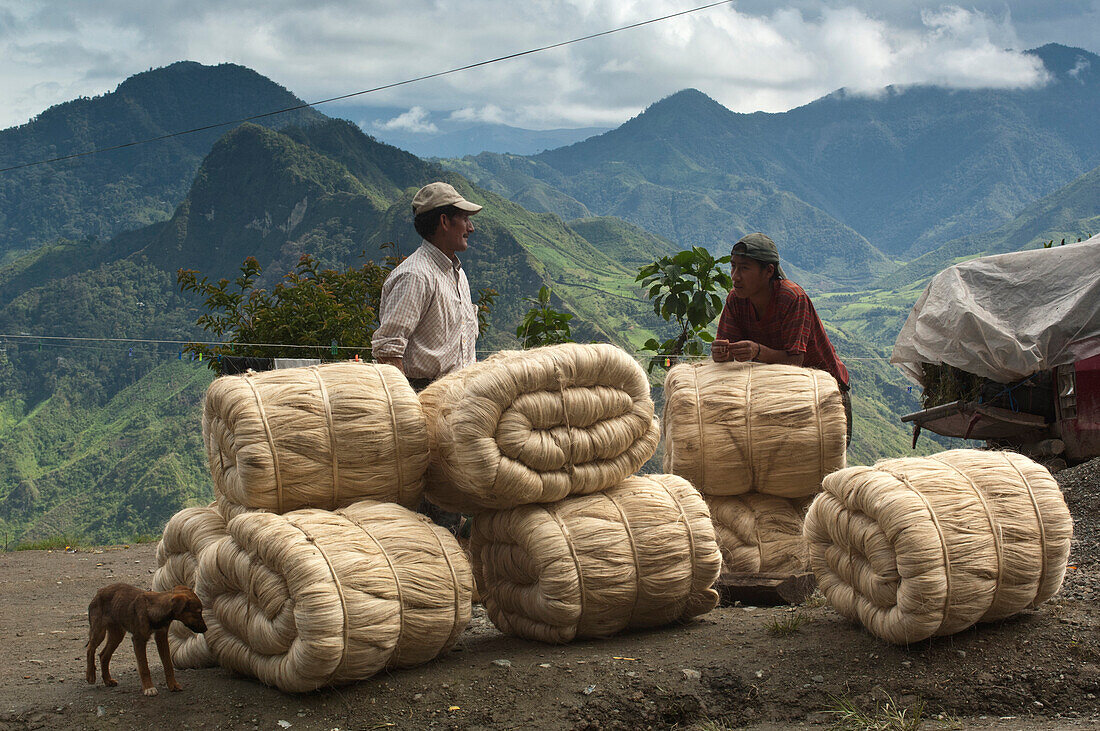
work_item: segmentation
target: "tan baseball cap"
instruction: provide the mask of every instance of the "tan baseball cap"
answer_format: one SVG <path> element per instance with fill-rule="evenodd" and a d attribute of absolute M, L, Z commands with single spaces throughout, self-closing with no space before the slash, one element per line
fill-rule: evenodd
<path fill-rule="evenodd" d="M 433 182 L 421 188 L 415 195 L 412 202 L 414 213 L 416 215 L 445 206 L 453 206 L 472 215 L 481 210 L 483 206 L 466 201 L 452 185 L 442 182 Z"/>

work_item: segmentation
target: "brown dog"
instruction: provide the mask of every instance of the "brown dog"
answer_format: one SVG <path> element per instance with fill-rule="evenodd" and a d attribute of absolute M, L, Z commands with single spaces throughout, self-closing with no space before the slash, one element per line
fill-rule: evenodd
<path fill-rule="evenodd" d="M 119 683 L 110 675 L 109 664 L 112 655 L 128 630 L 131 634 L 143 691 L 146 696 L 156 695 L 148 665 L 146 647 L 150 636 L 154 636 L 165 673 L 166 684 L 170 691 L 178 691 L 183 688 L 175 679 L 168 641 L 168 627 L 173 620 L 179 620 L 195 633 L 205 632 L 207 628 L 202 616 L 202 603 L 190 588 L 180 585 L 169 591 L 159 592 L 146 591 L 126 583 L 116 583 L 99 590 L 88 608 L 90 631 L 87 653 L 86 681 L 91 684 L 96 683 L 95 650 L 106 634 L 108 641 L 99 655 L 103 679 L 105 686 L 115 686 Z"/>

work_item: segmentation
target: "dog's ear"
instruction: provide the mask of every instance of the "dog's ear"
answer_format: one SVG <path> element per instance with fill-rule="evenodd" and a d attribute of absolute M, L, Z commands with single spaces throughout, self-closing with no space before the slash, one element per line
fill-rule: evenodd
<path fill-rule="evenodd" d="M 174 591 L 172 597 L 172 607 L 171 616 L 175 618 L 179 617 L 186 611 L 191 592 L 187 587 L 181 587 L 183 591 Z"/>
<path fill-rule="evenodd" d="M 173 590 L 162 595 L 160 601 L 149 601 L 148 615 L 150 622 L 155 626 L 162 626 L 181 614 L 186 608 L 188 598 L 186 593 Z"/>

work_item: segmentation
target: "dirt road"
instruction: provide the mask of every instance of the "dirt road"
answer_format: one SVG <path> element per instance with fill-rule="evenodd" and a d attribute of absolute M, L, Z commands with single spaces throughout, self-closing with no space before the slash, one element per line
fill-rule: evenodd
<path fill-rule="evenodd" d="M 98 729 L 195 728 L 291 729 L 548 728 L 555 729 L 722 728 L 826 728 L 833 718 L 826 711 L 842 698 L 867 708 L 889 697 L 905 708 L 924 702 L 927 729 L 954 728 L 1064 729 L 1100 727 L 1100 563 L 1096 559 L 1096 523 L 1100 500 L 1100 464 L 1090 472 L 1069 473 L 1063 484 L 1080 535 L 1063 590 L 1053 601 L 1007 620 L 905 648 L 888 645 L 839 617 L 828 605 L 812 602 L 797 608 L 725 607 L 686 625 L 559 647 L 503 637 L 479 609 L 455 651 L 428 665 L 381 676 L 343 688 L 290 696 L 219 668 L 178 672 L 184 691 L 168 694 L 154 651 L 150 662 L 161 693 L 148 699 L 140 694 L 133 652 L 128 641 L 119 648 L 112 665 L 119 687 L 88 686 L 83 677 L 86 607 L 97 588 L 117 580 L 149 586 L 155 566 L 155 544 L 109 548 L 93 552 L 37 551 L 0 554 L 0 728 Z M 768 627 L 797 613 L 803 621 L 791 634 L 777 635 Z"/>

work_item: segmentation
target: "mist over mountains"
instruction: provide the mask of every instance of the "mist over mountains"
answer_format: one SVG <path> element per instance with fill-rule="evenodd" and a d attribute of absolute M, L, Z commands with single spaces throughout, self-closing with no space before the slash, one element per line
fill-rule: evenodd
<path fill-rule="evenodd" d="M 735 114 L 696 90 L 685 90 L 657 102 L 629 122 L 598 137 L 517 161 L 513 156 L 484 154 L 449 163 L 453 169 L 537 210 L 540 205 L 569 217 L 580 205 L 595 214 L 620 216 L 682 245 L 701 243 L 720 251 L 749 230 L 772 232 L 783 254 L 804 270 L 838 277 L 846 265 L 867 268 L 845 284 L 869 283 L 884 269 L 869 245 L 893 260 L 914 258 L 957 238 L 981 232 L 1006 222 L 1027 205 L 1100 165 L 1100 145 L 1094 124 L 1100 109 L 1100 57 L 1080 49 L 1049 45 L 1030 51 L 1043 61 L 1051 80 L 1039 89 L 952 91 L 936 87 L 889 88 L 876 98 L 839 91 L 802 107 L 778 114 Z"/>

